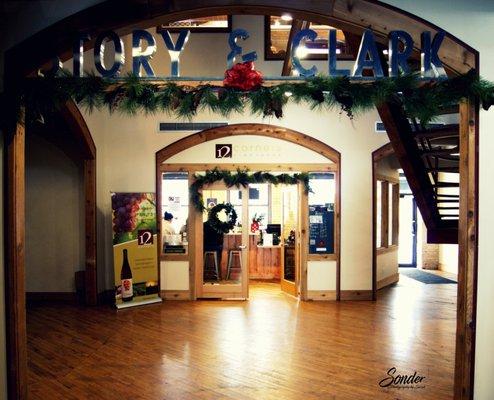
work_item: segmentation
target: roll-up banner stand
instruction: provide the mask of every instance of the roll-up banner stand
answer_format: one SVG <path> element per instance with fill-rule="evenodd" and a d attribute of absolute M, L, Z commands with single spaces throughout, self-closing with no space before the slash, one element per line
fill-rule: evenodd
<path fill-rule="evenodd" d="M 115 286 L 115 304 L 118 309 L 147 304 L 161 302 L 159 295 L 157 252 L 156 201 L 155 193 L 133 193 L 111 192 L 112 211 L 113 247 Z"/>

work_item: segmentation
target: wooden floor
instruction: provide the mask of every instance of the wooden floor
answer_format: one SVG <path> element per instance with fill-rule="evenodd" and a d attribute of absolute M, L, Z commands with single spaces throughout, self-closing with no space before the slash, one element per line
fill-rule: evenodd
<path fill-rule="evenodd" d="M 29 392 L 31 399 L 264 399 L 373 399 L 452 399 L 454 358 L 456 285 L 426 285 L 402 276 L 399 284 L 381 291 L 377 302 L 302 302 L 281 293 L 278 285 L 269 283 L 252 286 L 250 301 L 209 301 L 187 302 L 172 301 L 117 312 L 108 307 L 81 309 L 73 306 L 37 306 L 28 310 Z M 423 389 L 383 389 L 378 385 L 392 366 L 401 374 L 417 373 L 425 377 Z"/>

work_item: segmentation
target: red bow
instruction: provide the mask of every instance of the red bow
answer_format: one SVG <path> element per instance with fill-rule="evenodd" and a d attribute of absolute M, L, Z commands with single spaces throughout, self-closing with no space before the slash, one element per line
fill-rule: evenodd
<path fill-rule="evenodd" d="M 255 70 L 253 62 L 246 62 L 242 63 L 237 63 L 231 68 L 225 72 L 225 78 L 223 82 L 223 86 L 239 89 L 245 91 L 251 90 L 260 86 L 263 82 L 263 78 L 261 73 Z"/>

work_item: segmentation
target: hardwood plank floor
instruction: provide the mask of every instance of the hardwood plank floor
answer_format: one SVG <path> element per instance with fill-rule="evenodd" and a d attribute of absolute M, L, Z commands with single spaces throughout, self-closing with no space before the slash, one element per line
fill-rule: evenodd
<path fill-rule="evenodd" d="M 456 316 L 456 285 L 426 285 L 401 275 L 399 284 L 379 291 L 378 302 L 301 302 L 280 292 L 278 285 L 271 283 L 251 285 L 249 301 L 174 301 L 116 312 L 110 307 L 84 308 L 67 305 L 42 305 L 29 308 L 28 315 L 29 399 L 237 399 L 430 399 L 452 399 Z M 378 385 L 392 366 L 401 374 L 411 374 L 415 371 L 425 378 L 421 384 L 426 387 L 413 389 L 382 388 Z"/>

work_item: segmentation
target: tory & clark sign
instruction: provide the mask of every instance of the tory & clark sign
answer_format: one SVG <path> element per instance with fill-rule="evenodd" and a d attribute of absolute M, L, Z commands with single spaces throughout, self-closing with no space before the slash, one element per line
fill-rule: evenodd
<path fill-rule="evenodd" d="M 347 76 L 354 79 L 364 79 L 364 70 L 372 71 L 372 79 L 384 78 L 384 68 L 387 68 L 389 77 L 397 76 L 401 73 L 411 72 L 407 61 L 416 47 L 412 36 L 404 30 L 391 31 L 388 36 L 388 61 L 386 66 L 382 63 L 373 32 L 369 29 L 364 31 L 357 56 L 352 69 L 339 68 L 337 64 L 337 50 L 336 29 L 330 29 L 328 40 L 328 58 L 327 75 L 332 76 Z M 123 40 L 113 31 L 106 31 L 96 37 L 94 49 L 94 67 L 103 77 L 112 78 L 118 77 L 125 62 Z M 157 41 L 149 31 L 139 29 L 132 31 L 132 72 L 137 76 L 156 77 L 151 61 L 157 50 Z M 420 51 L 421 55 L 420 75 L 424 78 L 447 78 L 438 53 L 445 35 L 441 30 L 433 36 L 428 30 L 421 33 Z M 308 42 L 316 40 L 318 36 L 316 30 L 304 29 L 297 33 L 293 39 L 292 62 L 296 76 L 309 78 L 320 72 L 315 65 L 308 66 L 298 50 Z M 175 41 L 167 30 L 160 31 L 162 45 L 166 46 L 170 59 L 170 78 L 180 77 L 180 57 L 190 36 L 190 30 L 181 30 Z M 228 47 L 225 52 L 227 69 L 237 62 L 256 61 L 257 52 L 244 53 L 239 43 L 249 38 L 249 33 L 244 29 L 235 29 L 229 35 L 227 43 Z M 82 34 L 75 38 L 73 49 L 73 75 L 77 77 L 83 76 L 84 59 L 83 46 L 91 38 L 86 34 Z M 106 43 L 113 43 L 114 52 L 113 59 L 108 64 L 105 55 Z M 56 73 L 60 67 L 60 60 L 56 56 L 50 74 Z"/>

